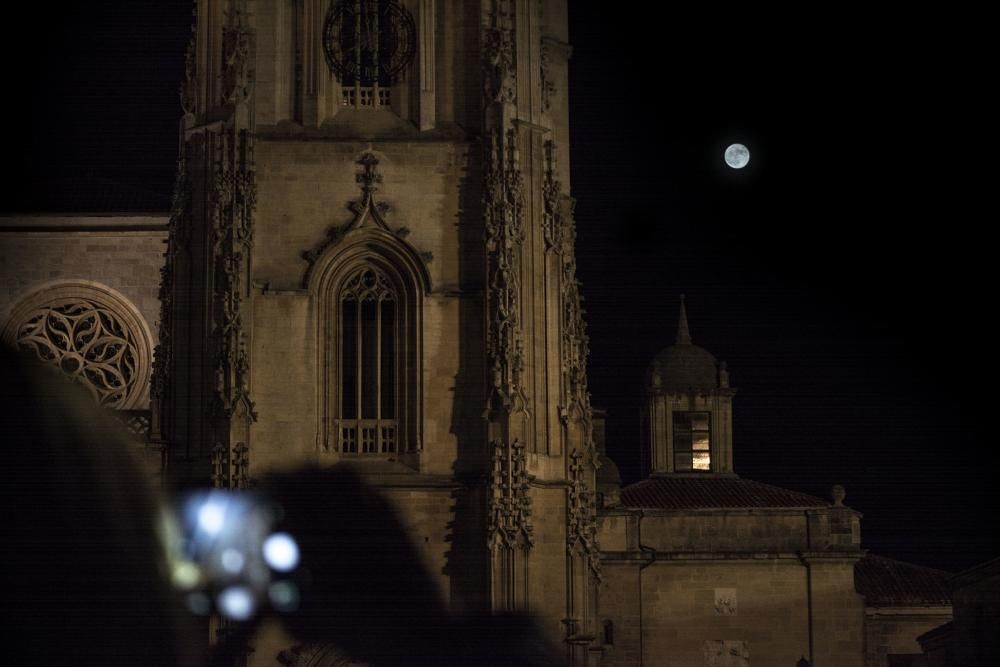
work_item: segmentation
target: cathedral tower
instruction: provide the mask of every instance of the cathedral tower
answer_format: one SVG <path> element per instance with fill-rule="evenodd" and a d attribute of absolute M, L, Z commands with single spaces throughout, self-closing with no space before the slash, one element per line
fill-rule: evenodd
<path fill-rule="evenodd" d="M 593 504 L 595 457 L 586 376 L 587 346 L 576 276 L 568 155 L 566 3 L 555 0 L 274 0 L 198 0 L 183 87 L 180 157 L 161 296 L 164 310 L 153 378 L 154 432 L 168 447 L 170 474 L 179 482 L 241 487 L 263 472 L 306 464 L 354 464 L 393 501 L 455 611 L 527 610 L 579 665 L 591 659 L 598 569 Z M 272 660 L 259 646 L 254 661 Z"/>

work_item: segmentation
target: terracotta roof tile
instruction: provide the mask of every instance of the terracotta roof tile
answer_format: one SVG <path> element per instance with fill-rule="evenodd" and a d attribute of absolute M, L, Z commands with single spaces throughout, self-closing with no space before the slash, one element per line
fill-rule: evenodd
<path fill-rule="evenodd" d="M 952 576 L 948 572 L 874 555 L 868 554 L 855 565 L 855 587 L 857 592 L 865 597 L 867 605 L 872 606 L 919 604 L 951 604 L 947 581 Z"/>
<path fill-rule="evenodd" d="M 763 508 L 824 507 L 830 505 L 828 501 L 809 495 L 749 480 L 732 477 L 651 477 L 622 489 L 621 504 L 628 506 L 664 509 L 735 508 Z"/>

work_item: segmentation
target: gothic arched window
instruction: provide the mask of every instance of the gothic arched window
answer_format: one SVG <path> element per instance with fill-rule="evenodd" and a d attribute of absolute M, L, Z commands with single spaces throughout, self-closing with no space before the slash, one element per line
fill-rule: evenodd
<path fill-rule="evenodd" d="M 348 453 L 396 453 L 399 449 L 398 382 L 406 370 L 401 367 L 400 318 L 397 312 L 401 299 L 389 278 L 374 266 L 365 266 L 348 277 L 340 289 L 338 309 L 339 315 L 338 329 L 340 366 L 341 371 L 339 380 L 340 400 L 337 428 L 340 452 Z"/>
<path fill-rule="evenodd" d="M 430 289 L 430 278 L 420 256 L 396 234 L 386 230 L 369 195 L 365 205 L 356 211 L 359 217 L 345 236 L 319 253 L 304 279 L 314 299 L 317 317 L 318 447 L 323 451 L 351 456 L 391 456 L 406 464 L 416 463 L 415 453 L 422 451 L 422 333 L 423 302 Z"/>

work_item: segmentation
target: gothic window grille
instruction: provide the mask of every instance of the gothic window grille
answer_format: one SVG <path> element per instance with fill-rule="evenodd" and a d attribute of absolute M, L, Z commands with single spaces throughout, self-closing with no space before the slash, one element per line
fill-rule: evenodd
<path fill-rule="evenodd" d="M 330 69 L 338 78 L 342 86 L 341 106 L 359 109 L 376 109 L 390 107 L 390 90 L 414 56 L 416 48 L 416 26 L 412 15 L 395 0 L 342 0 L 331 5 L 324 23 L 323 38 L 325 55 Z"/>
<path fill-rule="evenodd" d="M 349 454 L 386 454 L 399 452 L 398 379 L 400 375 L 400 317 L 398 311 L 400 299 L 395 288 L 385 275 L 373 267 L 364 267 L 348 278 L 339 294 L 340 386 L 340 417 L 337 421 L 340 451 Z"/>
<path fill-rule="evenodd" d="M 673 412 L 673 438 L 674 470 L 678 472 L 691 471 L 711 471 L 710 450 L 710 414 L 706 412 Z"/>

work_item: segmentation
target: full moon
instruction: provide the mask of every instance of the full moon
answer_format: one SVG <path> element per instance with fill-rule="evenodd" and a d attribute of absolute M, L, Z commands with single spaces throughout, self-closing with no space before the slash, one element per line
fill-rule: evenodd
<path fill-rule="evenodd" d="M 725 151 L 724 158 L 727 165 L 734 169 L 742 169 L 748 164 L 750 157 L 750 153 L 746 146 L 737 143 L 729 146 Z"/>

